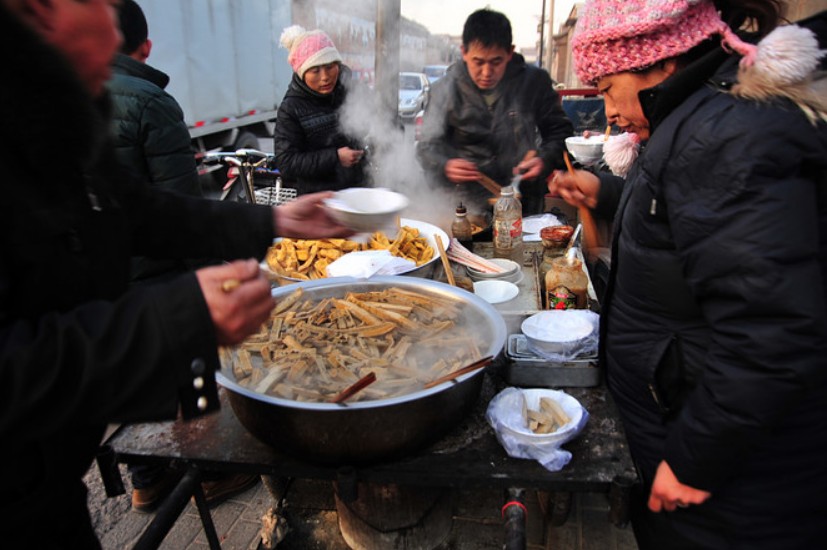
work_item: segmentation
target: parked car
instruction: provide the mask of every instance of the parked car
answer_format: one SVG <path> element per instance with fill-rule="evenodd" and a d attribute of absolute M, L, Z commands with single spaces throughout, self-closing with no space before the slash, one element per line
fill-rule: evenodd
<path fill-rule="evenodd" d="M 424 73 L 406 72 L 399 73 L 399 91 L 398 114 L 403 121 L 412 121 L 418 111 L 424 110 L 428 103 L 430 91 L 430 84 L 427 77 Z"/>
<path fill-rule="evenodd" d="M 430 83 L 432 84 L 445 75 L 449 65 L 428 65 L 424 67 L 422 72 L 428 77 Z"/>

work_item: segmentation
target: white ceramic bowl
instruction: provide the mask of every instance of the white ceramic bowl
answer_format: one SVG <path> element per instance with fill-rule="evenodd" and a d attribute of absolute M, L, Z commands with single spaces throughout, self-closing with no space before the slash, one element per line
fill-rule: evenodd
<path fill-rule="evenodd" d="M 487 302 L 493 304 L 505 302 L 514 298 L 518 295 L 519 290 L 516 284 L 505 281 L 497 280 L 475 281 L 473 285 L 475 294 Z"/>
<path fill-rule="evenodd" d="M 600 135 L 598 136 L 591 136 L 587 138 L 582 136 L 577 136 L 566 138 L 565 143 L 572 156 L 579 162 L 584 165 L 589 165 L 593 164 L 601 159 L 603 153 L 604 137 Z"/>
<path fill-rule="evenodd" d="M 510 395 L 508 400 L 498 405 L 509 408 L 518 414 L 502 415 L 503 421 L 499 426 L 503 431 L 516 436 L 520 439 L 533 441 L 539 443 L 561 439 L 568 435 L 580 425 L 583 414 L 583 409 L 580 403 L 572 396 L 562 391 L 542 388 L 533 388 L 531 389 L 522 389 L 521 392 L 528 409 L 540 410 L 540 398 L 550 398 L 560 405 L 569 418 L 569 422 L 556 430 L 547 434 L 538 434 L 532 431 L 525 422 L 521 412 L 522 403 L 517 392 Z"/>
<path fill-rule="evenodd" d="M 325 205 L 329 210 L 332 217 L 340 223 L 357 232 L 370 232 L 380 230 L 394 225 L 397 217 L 409 205 L 409 200 L 405 195 L 383 188 L 350 188 L 335 192 L 333 198 L 325 200 Z"/>
<path fill-rule="evenodd" d="M 466 267 L 467 274 L 472 281 L 495 280 L 502 280 L 514 283 L 518 282 L 522 277 L 522 271 L 520 265 L 516 262 L 506 259 L 495 258 L 488 261 L 503 267 L 504 271 L 500 273 L 488 273 L 479 271 L 470 267 Z"/>
<path fill-rule="evenodd" d="M 593 334 L 595 327 L 585 316 L 578 314 L 578 310 L 544 310 L 533 315 L 524 320 L 521 325 L 521 330 L 531 346 L 544 352 L 551 354 L 565 353 L 579 343 Z"/>

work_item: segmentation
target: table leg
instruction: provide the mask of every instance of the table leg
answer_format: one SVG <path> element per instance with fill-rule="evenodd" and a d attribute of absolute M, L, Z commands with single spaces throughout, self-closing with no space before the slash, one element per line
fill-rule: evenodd
<path fill-rule="evenodd" d="M 521 488 L 509 488 L 506 493 L 506 502 L 502 509 L 502 515 L 505 520 L 505 542 L 504 546 L 505 550 L 525 550 L 526 546 L 526 522 L 525 489 Z"/>
<path fill-rule="evenodd" d="M 208 543 L 211 550 L 220 550 L 220 544 L 206 501 L 201 485 L 201 476 L 199 470 L 190 466 L 178 484 L 164 501 L 155 516 L 132 550 L 154 550 L 158 547 L 170 531 L 189 501 L 191 496 L 195 497 L 196 503 Z"/>

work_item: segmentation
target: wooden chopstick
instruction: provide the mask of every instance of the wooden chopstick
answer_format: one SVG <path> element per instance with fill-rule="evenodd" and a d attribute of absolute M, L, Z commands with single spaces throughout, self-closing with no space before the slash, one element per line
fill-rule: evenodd
<path fill-rule="evenodd" d="M 489 177 L 484 174 L 480 173 L 480 176 L 478 182 L 489 191 L 496 197 L 499 197 L 501 193 L 501 186 Z"/>
<path fill-rule="evenodd" d="M 476 370 L 485 366 L 493 360 L 493 356 L 488 356 L 479 360 L 453 372 L 436 379 L 424 385 L 424 389 L 431 388 L 444 382 L 453 380 L 462 375 Z"/>
<path fill-rule="evenodd" d="M 578 212 L 582 226 L 583 242 L 587 251 L 596 249 L 598 247 L 597 236 L 597 231 L 596 224 L 590 210 L 585 206 L 578 206 Z M 568 171 L 572 176 L 576 177 L 576 172 L 572 164 L 567 151 L 564 151 L 564 158 Z"/>
<path fill-rule="evenodd" d="M 376 374 L 372 372 L 363 377 L 353 384 L 342 391 L 331 399 L 330 402 L 335 403 L 340 403 L 349 398 L 369 385 L 376 381 Z"/>
<path fill-rule="evenodd" d="M 443 266 L 448 282 L 452 286 L 456 286 L 456 283 L 453 272 L 451 268 L 450 263 L 448 258 L 440 235 L 438 234 L 434 234 L 434 239 L 436 242 L 437 246 Z"/>

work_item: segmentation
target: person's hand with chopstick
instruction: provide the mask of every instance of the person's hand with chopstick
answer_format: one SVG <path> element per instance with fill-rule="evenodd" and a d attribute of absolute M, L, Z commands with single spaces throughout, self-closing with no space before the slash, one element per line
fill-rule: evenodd
<path fill-rule="evenodd" d="M 460 158 L 454 158 L 448 160 L 445 165 L 444 172 L 447 179 L 456 184 L 479 181 L 481 174 L 476 164 L 468 160 Z"/>
<path fill-rule="evenodd" d="M 528 181 L 535 179 L 543 172 L 545 165 L 542 159 L 537 155 L 535 150 L 530 150 L 516 166 L 512 169 L 513 175 L 522 174 L 522 179 Z"/>
<path fill-rule="evenodd" d="M 594 208 L 597 204 L 597 198 L 600 188 L 600 180 L 594 173 L 584 170 L 565 171 L 555 170 L 547 180 L 548 192 L 554 196 L 559 196 L 569 204 L 578 207 Z"/>

